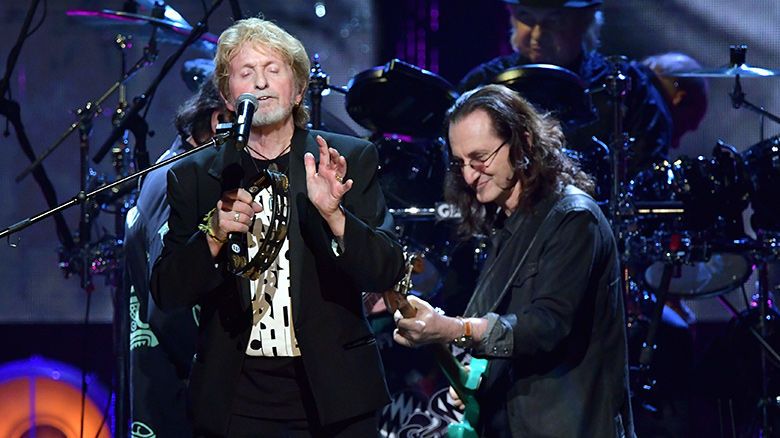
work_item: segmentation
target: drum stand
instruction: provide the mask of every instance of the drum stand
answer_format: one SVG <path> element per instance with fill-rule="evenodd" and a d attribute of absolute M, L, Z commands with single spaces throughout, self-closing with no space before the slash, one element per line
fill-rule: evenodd
<path fill-rule="evenodd" d="M 773 437 L 773 417 L 770 411 L 770 407 L 778 407 L 780 403 L 779 395 L 770 395 L 769 381 L 769 358 L 773 359 L 776 365 L 780 367 L 780 354 L 771 346 L 767 340 L 769 333 L 769 322 L 776 317 L 771 310 L 770 304 L 768 266 L 769 261 L 776 260 L 778 255 L 771 250 L 776 248 L 776 243 L 767 241 L 762 247 L 754 258 L 758 268 L 758 287 L 759 297 L 757 308 L 758 314 L 757 329 L 748 321 L 745 325 L 750 333 L 760 345 L 761 395 L 757 405 L 761 415 L 761 437 Z M 722 296 L 717 296 L 718 299 L 738 321 L 745 319 L 729 301 Z"/>
<path fill-rule="evenodd" d="M 322 128 L 322 96 L 331 90 L 338 92 L 342 94 L 346 94 L 347 90 L 341 87 L 333 86 L 329 83 L 330 76 L 323 71 L 319 58 L 319 54 L 316 52 L 312 58 L 309 80 L 309 95 L 311 103 L 311 128 L 318 130 Z"/>
<path fill-rule="evenodd" d="M 648 399 L 655 386 L 655 380 L 651 377 L 650 372 L 654 353 L 657 348 L 656 338 L 669 290 L 673 271 L 680 263 L 679 259 L 669 259 L 664 262 L 660 286 L 655 292 L 656 299 L 649 325 L 647 335 L 642 345 L 639 356 L 639 366 L 635 371 L 639 375 L 637 380 L 640 384 L 640 387 L 644 397 Z M 651 410 L 656 410 L 653 406 Z"/>

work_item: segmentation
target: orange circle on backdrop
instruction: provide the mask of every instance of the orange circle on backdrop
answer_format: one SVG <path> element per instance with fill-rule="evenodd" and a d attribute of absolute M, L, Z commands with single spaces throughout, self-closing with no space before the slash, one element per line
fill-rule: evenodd
<path fill-rule="evenodd" d="M 24 436 L 33 436 L 31 429 L 35 428 L 38 436 L 77 438 L 81 435 L 81 393 L 80 388 L 81 372 L 70 366 L 46 359 L 34 358 L 27 361 L 13 362 L 0 366 L 0 438 L 20 438 Z M 111 438 L 109 419 L 104 422 L 103 413 L 106 401 L 99 407 L 93 399 L 93 393 L 102 391 L 94 388 L 98 383 L 92 379 L 89 392 L 85 400 L 83 437 L 95 437 L 100 428 L 99 438 Z"/>

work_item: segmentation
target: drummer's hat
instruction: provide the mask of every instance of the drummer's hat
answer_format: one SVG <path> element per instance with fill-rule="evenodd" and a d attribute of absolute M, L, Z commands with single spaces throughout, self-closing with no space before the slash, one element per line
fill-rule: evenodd
<path fill-rule="evenodd" d="M 602 5 L 604 0 L 503 0 L 505 3 L 523 6 L 536 7 L 559 8 L 582 8 Z"/>

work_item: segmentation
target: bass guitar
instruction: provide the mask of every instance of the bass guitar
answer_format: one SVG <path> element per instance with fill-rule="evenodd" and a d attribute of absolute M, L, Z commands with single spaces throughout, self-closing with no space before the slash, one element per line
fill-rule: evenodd
<path fill-rule="evenodd" d="M 451 423 L 447 429 L 447 438 L 477 438 L 478 436 L 474 428 L 478 420 L 480 411 L 475 395 L 488 363 L 487 359 L 472 358 L 468 368 L 464 367 L 458 359 L 454 357 L 447 346 L 443 344 L 431 344 L 426 347 L 433 353 L 441 370 L 465 407 L 462 420 L 458 423 Z M 406 298 L 412 287 L 412 274 L 421 272 L 424 267 L 422 255 L 418 254 L 411 254 L 407 256 L 405 275 L 394 288 L 383 293 L 384 303 L 391 314 L 398 310 L 404 318 L 410 318 L 415 316 L 417 311 Z"/>

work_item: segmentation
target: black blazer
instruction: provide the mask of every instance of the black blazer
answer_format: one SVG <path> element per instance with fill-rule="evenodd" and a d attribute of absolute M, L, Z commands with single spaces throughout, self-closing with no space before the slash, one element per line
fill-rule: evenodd
<path fill-rule="evenodd" d="M 402 250 L 392 233 L 392 222 L 377 180 L 378 150 L 370 143 L 356 138 L 329 133 L 296 129 L 292 140 L 289 171 L 290 189 L 290 250 L 291 290 L 294 328 L 321 423 L 328 424 L 375 410 L 389 401 L 378 350 L 362 309 L 361 292 L 390 289 L 399 277 L 403 264 Z M 211 257 L 205 235 L 196 227 L 217 202 L 239 164 L 240 153 L 229 142 L 219 150 L 203 151 L 178 163 L 168 172 L 168 194 L 171 210 L 163 251 L 153 270 L 151 292 L 160 309 L 169 309 L 201 303 L 202 307 L 198 348 L 190 378 L 190 403 L 196 433 L 222 434 L 226 432 L 236 382 L 240 374 L 251 327 L 251 313 L 249 281 L 227 273 L 220 254 L 216 260 Z M 321 135 L 347 159 L 347 177 L 355 182 L 342 201 L 347 216 L 343 254 L 337 257 L 332 250 L 332 236 L 327 225 L 307 198 L 303 155 L 311 151 L 318 161 L 316 134 Z"/>

